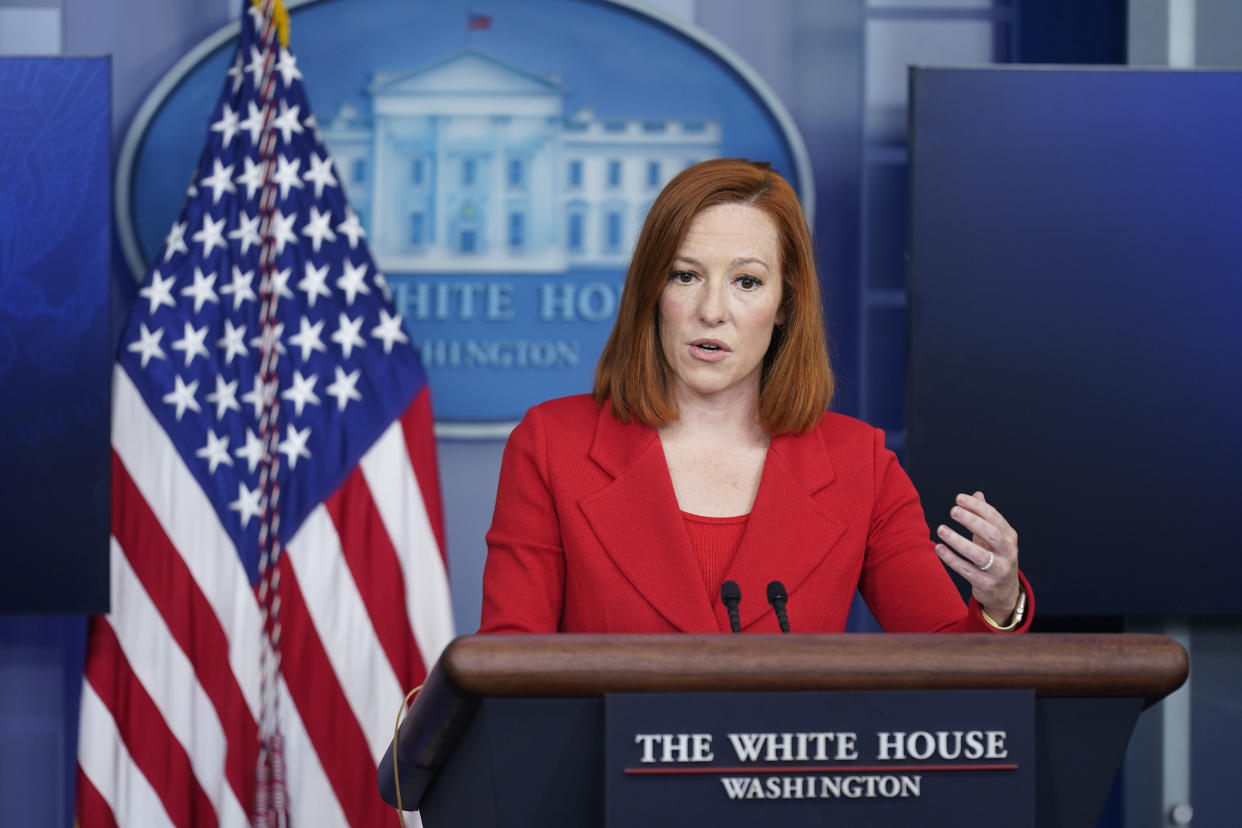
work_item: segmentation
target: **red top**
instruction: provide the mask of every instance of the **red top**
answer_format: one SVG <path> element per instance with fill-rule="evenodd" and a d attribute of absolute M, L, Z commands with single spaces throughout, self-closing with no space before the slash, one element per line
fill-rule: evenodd
<path fill-rule="evenodd" d="M 750 514 L 728 517 L 712 517 L 695 515 L 683 511 L 682 516 L 710 599 L 717 594 L 738 551 Z"/>
<path fill-rule="evenodd" d="M 532 408 L 512 433 L 504 452 L 484 574 L 481 632 L 729 632 L 729 618 L 718 593 L 696 588 L 704 577 L 679 507 L 657 431 L 638 422 L 623 423 L 583 395 L 550 401 Z M 740 584 L 742 632 L 778 632 L 777 619 L 764 597 L 767 583 L 779 579 L 787 588 L 795 632 L 843 632 L 856 589 L 884 629 L 894 632 L 992 632 L 973 597 L 965 603 L 936 553 L 916 491 L 877 428 L 830 411 L 806 433 L 773 435 L 748 523 L 724 576 Z M 1022 578 L 1029 602 L 1023 632 L 1034 614 L 1034 596 Z M 934 504 L 937 513 L 952 504 Z"/>

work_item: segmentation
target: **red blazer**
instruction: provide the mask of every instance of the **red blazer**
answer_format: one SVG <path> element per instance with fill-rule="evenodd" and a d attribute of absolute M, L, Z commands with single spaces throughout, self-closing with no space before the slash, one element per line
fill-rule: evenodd
<path fill-rule="evenodd" d="M 549 401 L 533 408 L 513 432 L 505 448 L 484 576 L 481 632 L 728 632 L 730 623 L 717 591 L 706 589 L 677 503 L 660 441 L 654 429 L 637 423 L 623 424 L 584 395 Z M 857 588 L 884 629 L 891 632 L 991 631 L 973 598 L 965 604 L 935 552 L 917 493 L 878 430 L 851 418 L 828 412 L 809 433 L 772 437 L 757 496 L 735 560 L 725 576 L 741 586 L 740 621 L 745 632 L 778 632 L 776 617 L 766 600 L 766 584 L 780 579 L 788 591 L 788 615 L 793 632 L 842 632 Z M 1034 607 L 1029 584 L 1023 579 L 1028 596 L 1027 628 Z"/>

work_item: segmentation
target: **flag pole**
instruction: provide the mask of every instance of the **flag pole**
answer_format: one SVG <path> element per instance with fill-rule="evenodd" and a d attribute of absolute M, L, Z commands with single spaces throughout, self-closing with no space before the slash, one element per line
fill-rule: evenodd
<path fill-rule="evenodd" d="M 258 3 L 262 17 L 261 38 L 262 70 L 259 91 L 262 113 L 260 157 L 263 173 L 260 201 L 260 379 L 263 403 L 258 436 L 264 447 L 260 478 L 262 510 L 259 531 L 259 577 L 258 598 L 262 622 L 260 677 L 260 739 L 253 820 L 255 828 L 276 828 L 288 824 L 288 805 L 285 784 L 283 740 L 279 714 L 280 646 L 280 580 L 278 567 L 281 550 L 280 521 L 280 457 L 278 449 L 280 413 L 278 367 L 279 347 L 277 323 L 276 242 L 272 228 L 278 186 L 274 180 L 276 136 L 272 126 L 275 115 L 275 75 L 277 16 L 288 18 L 279 0 L 251 0 L 253 10 Z"/>

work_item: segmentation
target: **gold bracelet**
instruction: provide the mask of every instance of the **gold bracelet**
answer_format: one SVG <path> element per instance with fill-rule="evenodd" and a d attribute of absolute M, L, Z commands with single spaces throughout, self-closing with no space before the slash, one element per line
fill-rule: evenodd
<path fill-rule="evenodd" d="M 1020 626 L 1024 620 L 1027 603 L 1027 596 L 1025 590 L 1021 589 L 1019 597 L 1016 605 L 1010 616 L 1007 624 L 1002 625 L 993 620 L 981 606 L 980 610 L 981 614 L 986 622 L 995 629 L 999 631 L 1010 631 Z"/>

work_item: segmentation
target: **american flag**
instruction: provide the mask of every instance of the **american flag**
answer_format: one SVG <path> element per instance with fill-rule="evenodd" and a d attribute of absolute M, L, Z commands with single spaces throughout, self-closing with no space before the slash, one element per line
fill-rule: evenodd
<path fill-rule="evenodd" d="M 391 818 L 376 791 L 375 768 L 389 742 L 404 692 L 419 683 L 452 634 L 429 395 L 423 371 L 315 125 L 295 57 L 276 40 L 269 1 L 266 13 L 247 2 L 236 52 L 181 212 L 145 278 L 123 336 L 113 376 L 111 614 L 91 619 L 79 738 L 78 815 L 80 826 L 243 826 L 289 819 L 295 825 L 376 825 Z"/>

